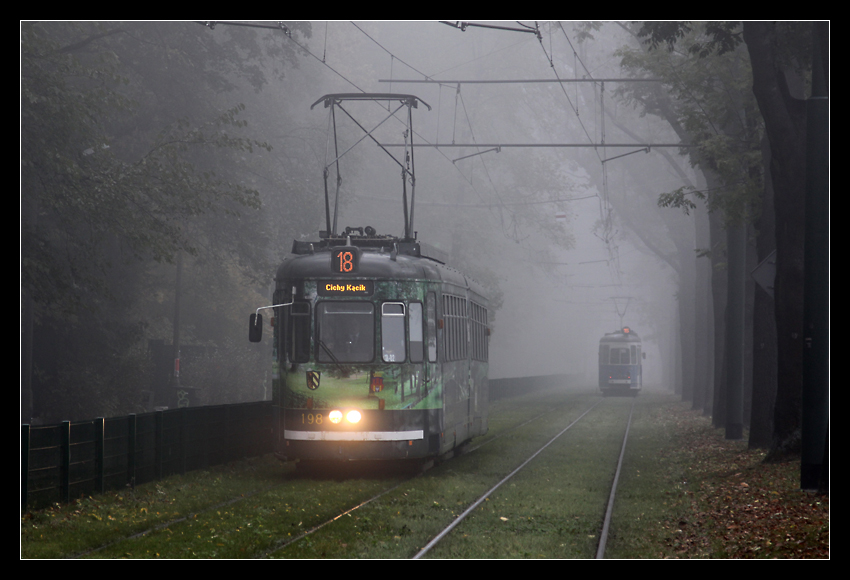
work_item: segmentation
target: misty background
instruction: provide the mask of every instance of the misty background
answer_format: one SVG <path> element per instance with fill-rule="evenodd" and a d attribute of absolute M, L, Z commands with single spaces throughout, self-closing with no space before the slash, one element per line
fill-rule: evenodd
<path fill-rule="evenodd" d="M 416 197 L 414 229 L 419 240 L 444 251 L 453 265 L 485 284 L 491 293 L 490 378 L 583 373 L 589 385 L 596 384 L 597 344 L 603 334 L 628 324 L 644 339 L 644 388 L 672 390 L 676 379 L 681 255 L 696 257 L 699 212 L 657 207 L 659 195 L 701 181 L 679 149 L 595 148 L 598 143 L 679 143 L 668 124 L 633 107 L 619 82 L 456 83 L 451 81 L 623 79 L 621 48 L 640 45 L 624 26 L 540 22 L 540 38 L 515 22 L 493 23 L 516 29 L 458 28 L 437 21 L 255 23 L 251 26 L 189 22 L 22 23 L 21 213 L 22 303 L 22 418 L 52 422 L 148 411 L 155 378 L 149 356 L 152 340 L 169 346 L 175 338 L 175 291 L 180 288 L 179 338 L 186 364 L 180 371 L 197 391 L 200 404 L 270 399 L 271 346 L 247 343 L 247 315 L 270 303 L 274 272 L 296 240 L 313 240 L 324 227 L 323 169 L 333 158 L 328 109 L 315 102 L 328 93 L 390 92 L 414 94 L 425 103 L 413 112 Z M 367 139 L 342 156 L 339 228 L 373 226 L 379 234 L 402 235 L 401 175 L 397 165 Z M 367 102 L 346 105 L 354 117 L 370 130 L 387 115 L 386 108 Z M 374 133 L 381 144 L 402 143 L 403 123 L 390 119 Z M 364 134 L 348 119 L 337 117 L 342 152 Z M 510 147 L 516 145 L 584 144 L 588 147 Z M 451 144 L 501 144 L 499 151 L 486 147 L 455 147 Z"/>

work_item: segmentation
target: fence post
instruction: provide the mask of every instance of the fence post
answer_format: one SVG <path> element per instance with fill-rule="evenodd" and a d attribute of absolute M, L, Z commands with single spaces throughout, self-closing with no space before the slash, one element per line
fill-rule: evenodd
<path fill-rule="evenodd" d="M 70 503 L 70 431 L 71 421 L 62 421 L 60 427 L 60 500 L 65 503 Z"/>
<path fill-rule="evenodd" d="M 127 471 L 128 483 L 132 489 L 135 489 L 135 462 L 136 440 L 136 415 L 131 413 L 128 417 L 128 452 Z"/>
<path fill-rule="evenodd" d="M 156 411 L 155 420 L 155 454 L 154 458 L 155 466 L 155 476 L 156 480 L 162 480 L 163 440 L 163 411 Z"/>
<path fill-rule="evenodd" d="M 233 441 L 234 435 L 231 430 L 231 412 L 232 406 L 229 405 L 225 407 L 225 450 L 222 463 L 226 463 L 232 461 L 234 456 L 233 453 Z"/>
<path fill-rule="evenodd" d="M 95 452 L 95 486 L 98 493 L 104 493 L 105 489 L 105 418 L 99 417 L 94 420 Z"/>
<path fill-rule="evenodd" d="M 185 474 L 186 460 L 186 419 L 187 407 L 180 407 L 178 413 L 179 427 L 178 431 L 179 435 L 179 450 L 180 472 L 181 475 Z"/>
<path fill-rule="evenodd" d="M 203 468 L 206 469 L 210 466 L 210 437 L 212 429 L 212 425 L 213 407 L 207 407 L 200 411 L 203 426 L 200 431 L 203 435 L 205 440 L 203 447 Z"/>
<path fill-rule="evenodd" d="M 28 469 L 29 459 L 30 437 L 30 424 L 22 424 L 21 441 L 21 498 L 21 506 L 26 507 L 28 496 Z"/>

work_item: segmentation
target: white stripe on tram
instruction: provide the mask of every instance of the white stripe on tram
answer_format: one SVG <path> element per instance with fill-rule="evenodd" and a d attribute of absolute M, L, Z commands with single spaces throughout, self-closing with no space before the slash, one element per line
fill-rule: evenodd
<path fill-rule="evenodd" d="M 324 431 L 300 431 L 284 430 L 284 438 L 291 440 L 314 441 L 390 441 L 419 440 L 424 438 L 423 430 L 401 431 L 366 431 L 362 432 Z"/>

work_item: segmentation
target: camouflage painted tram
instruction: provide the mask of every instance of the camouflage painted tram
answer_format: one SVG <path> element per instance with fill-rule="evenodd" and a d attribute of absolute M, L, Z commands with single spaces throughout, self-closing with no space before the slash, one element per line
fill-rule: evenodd
<path fill-rule="evenodd" d="M 274 378 L 273 394 L 275 455 L 284 460 L 341 461 L 430 458 L 444 455 L 476 436 L 486 433 L 488 426 L 488 304 L 483 290 L 476 282 L 435 259 L 426 257 L 419 241 L 376 235 L 370 227 L 358 234 L 359 228 L 351 235 L 324 238 L 318 243 L 294 242 L 292 258 L 285 260 L 277 271 L 273 307 L 273 334 Z M 250 317 L 250 339 L 259 342 L 262 334 L 262 309 Z"/>

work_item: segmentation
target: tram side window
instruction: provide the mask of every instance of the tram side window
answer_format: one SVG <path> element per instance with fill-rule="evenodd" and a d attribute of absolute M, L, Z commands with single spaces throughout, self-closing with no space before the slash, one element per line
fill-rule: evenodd
<path fill-rule="evenodd" d="M 317 334 L 316 357 L 319 362 L 349 363 L 362 362 L 371 362 L 374 358 L 374 305 L 369 302 L 336 302 L 326 301 L 317 304 Z"/>
<path fill-rule="evenodd" d="M 426 324 L 427 330 L 428 358 L 428 362 L 437 362 L 437 334 L 436 311 L 436 298 L 434 292 L 429 292 L 426 297 L 426 313 L 427 317 Z"/>
<path fill-rule="evenodd" d="M 633 345 L 631 346 L 630 347 L 630 351 L 631 359 L 630 364 L 637 364 L 638 362 L 637 347 Z"/>
<path fill-rule="evenodd" d="M 382 337 L 382 357 L 385 362 L 402 362 L 406 359 L 405 352 L 405 308 L 403 303 L 382 303 L 381 327 Z"/>
<path fill-rule="evenodd" d="M 287 355 L 290 361 L 297 363 L 308 362 L 310 354 L 309 350 L 310 342 L 310 302 L 295 302 L 288 308 L 289 312 L 284 314 L 286 331 L 285 334 L 285 345 Z"/>
<path fill-rule="evenodd" d="M 424 359 L 423 324 L 422 307 L 422 303 L 409 303 L 408 308 L 409 317 L 408 324 L 408 334 L 410 354 L 410 362 L 415 363 L 421 363 Z"/>
<path fill-rule="evenodd" d="M 485 307 L 471 301 L 470 306 L 470 320 L 472 351 L 472 358 L 481 361 L 488 361 L 487 323 L 487 311 Z"/>
<path fill-rule="evenodd" d="M 467 325 L 466 298 L 450 295 L 443 295 L 443 316 L 445 321 L 444 328 L 444 343 L 445 357 L 447 361 L 460 360 L 467 357 Z"/>

